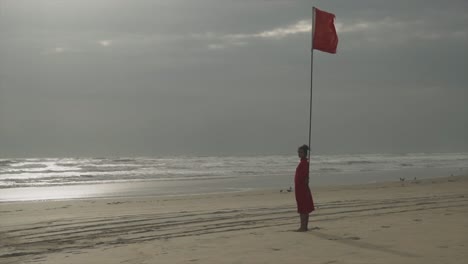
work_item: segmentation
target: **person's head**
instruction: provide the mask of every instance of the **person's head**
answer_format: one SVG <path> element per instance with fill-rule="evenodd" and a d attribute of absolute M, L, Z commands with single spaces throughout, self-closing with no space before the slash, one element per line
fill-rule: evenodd
<path fill-rule="evenodd" d="M 309 148 L 308 146 L 304 144 L 305 145 L 300 146 L 298 149 L 298 156 L 301 158 L 307 158 L 308 154 Z"/>

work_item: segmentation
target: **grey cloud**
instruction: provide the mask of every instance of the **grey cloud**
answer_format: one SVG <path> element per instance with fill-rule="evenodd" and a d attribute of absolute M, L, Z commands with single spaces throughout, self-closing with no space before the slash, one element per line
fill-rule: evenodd
<path fill-rule="evenodd" d="M 0 10 L 0 156 L 141 155 L 198 154 L 202 155 L 288 153 L 307 141 L 310 70 L 310 1 L 87 1 L 3 1 Z M 340 41 L 337 55 L 314 52 L 313 150 L 317 153 L 468 151 L 467 70 L 468 66 L 466 1 L 317 1 L 318 7 L 336 14 Z"/>

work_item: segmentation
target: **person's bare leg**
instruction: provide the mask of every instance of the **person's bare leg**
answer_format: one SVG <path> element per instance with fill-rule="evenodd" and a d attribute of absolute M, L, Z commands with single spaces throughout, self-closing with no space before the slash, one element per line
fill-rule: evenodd
<path fill-rule="evenodd" d="M 305 225 L 305 230 L 308 231 L 308 226 L 309 218 L 309 214 L 305 214 L 305 221 L 304 219 Z"/>
<path fill-rule="evenodd" d="M 300 214 L 300 219 L 301 223 L 300 228 L 295 231 L 299 232 L 305 232 L 307 231 L 306 214 Z"/>

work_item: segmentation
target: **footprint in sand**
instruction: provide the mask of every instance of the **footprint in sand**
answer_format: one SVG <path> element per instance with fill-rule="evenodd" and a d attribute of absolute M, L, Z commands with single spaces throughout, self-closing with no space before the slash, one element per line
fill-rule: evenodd
<path fill-rule="evenodd" d="M 271 248 L 271 250 L 276 251 L 280 251 L 282 249 L 276 248 Z"/>
<path fill-rule="evenodd" d="M 422 222 L 422 220 L 420 219 L 413 219 L 413 221 L 418 222 Z"/>
<path fill-rule="evenodd" d="M 382 226 L 380 227 L 382 228 L 390 228 L 392 226 L 384 225 Z"/>

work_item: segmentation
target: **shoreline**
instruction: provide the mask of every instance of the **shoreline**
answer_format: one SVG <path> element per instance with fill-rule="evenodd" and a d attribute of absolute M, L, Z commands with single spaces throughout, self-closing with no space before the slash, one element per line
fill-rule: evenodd
<path fill-rule="evenodd" d="M 256 180 L 263 183 L 266 179 L 250 178 L 246 183 L 240 184 L 244 179 L 230 179 L 231 181 L 227 183 L 222 180 L 202 181 L 204 182 L 187 180 L 181 182 L 171 181 L 167 182 L 153 181 L 122 182 L 114 183 L 81 184 L 52 186 L 7 188 L 0 189 L 0 204 L 5 203 L 35 201 L 50 201 L 94 199 L 118 199 L 145 198 L 158 197 L 189 196 L 209 194 L 236 193 L 240 192 L 285 190 L 294 183 L 287 184 L 264 187 L 260 184 L 245 186 L 251 184 Z M 337 179 L 349 179 L 334 183 L 310 185 L 311 189 L 315 190 L 338 187 L 349 187 L 363 185 L 377 185 L 382 184 L 401 183 L 398 179 L 402 177 L 406 178 L 406 183 L 414 182 L 414 179 L 421 181 L 449 177 L 468 176 L 467 171 L 460 171 L 459 174 L 453 174 L 450 176 L 437 176 L 452 172 L 454 169 L 438 169 L 422 170 L 391 171 L 375 172 L 360 172 L 361 179 L 353 180 L 355 175 L 349 174 L 339 174 Z M 371 175 L 375 179 L 365 181 L 363 175 Z M 280 176 L 280 180 L 292 180 L 292 177 Z M 421 177 L 421 173 L 427 173 L 431 172 Z M 408 176 L 407 172 L 414 172 Z M 315 175 L 316 179 L 322 175 Z M 374 174 L 381 175 L 375 178 Z M 382 175 L 388 175 L 383 178 Z"/>
<path fill-rule="evenodd" d="M 243 178 L 223 180 L 217 179 L 206 181 L 145 181 L 109 183 L 80 184 L 33 187 L 6 188 L 0 189 L 0 203 L 28 201 L 41 201 L 94 199 L 139 198 L 163 197 L 210 194 L 252 191 L 284 190 L 293 185 L 292 176 L 277 176 L 275 177 L 263 177 Z M 460 170 L 454 173 L 454 169 L 439 168 L 423 169 L 409 169 L 396 171 L 362 172 L 355 174 L 337 174 L 313 175 L 311 189 L 318 189 L 330 187 L 340 187 L 361 185 L 386 184 L 398 181 L 402 177 L 406 178 L 406 182 L 412 182 L 416 177 L 418 181 L 449 177 L 444 175 L 460 176 L 468 175 L 465 170 Z"/>

